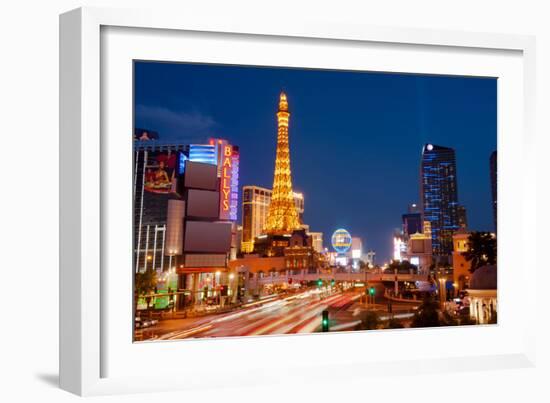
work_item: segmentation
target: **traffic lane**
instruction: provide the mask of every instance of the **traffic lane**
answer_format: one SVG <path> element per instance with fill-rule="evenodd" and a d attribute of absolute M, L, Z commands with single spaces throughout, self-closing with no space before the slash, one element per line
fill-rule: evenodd
<path fill-rule="evenodd" d="M 274 301 L 285 298 L 290 298 L 301 295 L 296 293 L 293 297 L 283 294 L 266 298 L 263 300 L 245 304 L 242 308 L 235 311 L 219 314 L 215 313 L 208 315 L 188 318 L 172 319 L 167 319 L 160 321 L 155 325 L 142 329 L 136 329 L 134 333 L 138 341 L 144 341 L 158 338 L 174 332 L 180 332 L 189 330 L 206 324 L 214 320 L 223 320 L 247 312 L 253 312 Z M 309 290 L 302 292 L 306 294 Z"/>
<path fill-rule="evenodd" d="M 172 339 L 189 338 L 243 336 L 267 334 L 285 334 L 303 332 L 305 327 L 310 331 L 314 331 L 318 324 L 311 325 L 316 319 L 320 317 L 322 310 L 329 308 L 333 304 L 338 304 L 351 297 L 338 293 L 322 299 L 315 295 L 311 295 L 300 298 L 295 298 L 290 301 L 279 301 L 252 312 L 245 312 L 237 314 L 230 318 L 214 321 L 208 325 L 200 326 L 194 329 L 189 329 L 183 332 L 171 334 L 167 338 Z"/>

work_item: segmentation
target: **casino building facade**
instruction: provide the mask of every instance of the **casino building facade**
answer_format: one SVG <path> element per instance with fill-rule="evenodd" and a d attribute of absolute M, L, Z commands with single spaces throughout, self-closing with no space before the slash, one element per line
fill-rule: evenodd
<path fill-rule="evenodd" d="M 211 139 L 205 144 L 182 144 L 160 141 L 157 136 L 151 140 L 149 136 L 135 135 L 134 146 L 133 198 L 134 204 L 134 270 L 141 273 L 153 268 L 157 273 L 157 288 L 159 294 L 185 290 L 189 301 L 184 301 L 183 292 L 179 295 L 178 306 L 206 298 L 216 291 L 215 287 L 227 282 L 227 263 L 231 254 L 237 247 L 237 228 L 236 224 L 238 199 L 239 149 L 222 139 Z M 156 298 L 155 308 L 163 308 L 168 298 Z"/>

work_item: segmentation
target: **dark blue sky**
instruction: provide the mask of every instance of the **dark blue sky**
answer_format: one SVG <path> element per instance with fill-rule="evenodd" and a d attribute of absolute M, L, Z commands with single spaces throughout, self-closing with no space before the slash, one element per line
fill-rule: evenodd
<path fill-rule="evenodd" d="M 378 263 L 391 257 L 393 229 L 401 227 L 401 217 L 410 202 L 419 202 L 419 168 L 422 145 L 427 142 L 454 148 L 456 152 L 459 202 L 466 206 L 470 228 L 476 230 L 493 230 L 489 172 L 489 156 L 496 149 L 497 79 L 272 68 L 142 62 L 135 62 L 135 126 L 158 131 L 161 139 L 188 142 L 205 142 L 208 137 L 222 137 L 241 147 L 240 185 L 272 186 L 277 126 L 275 114 L 280 90 L 287 92 L 291 114 L 290 127 L 291 164 L 294 190 L 304 192 L 305 202 L 304 222 L 313 230 L 324 232 L 325 246 L 329 246 L 331 233 L 340 226 L 363 239 L 364 249 L 375 249 Z"/>

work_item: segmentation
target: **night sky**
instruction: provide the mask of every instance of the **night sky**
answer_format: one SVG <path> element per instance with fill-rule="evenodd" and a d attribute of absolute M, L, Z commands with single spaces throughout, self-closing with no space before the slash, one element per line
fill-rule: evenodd
<path fill-rule="evenodd" d="M 381 263 L 391 257 L 393 230 L 401 227 L 401 215 L 406 212 L 409 203 L 419 203 L 419 170 L 422 144 L 431 143 L 454 148 L 456 152 L 459 203 L 466 206 L 470 230 L 494 230 L 492 219 L 489 166 L 490 153 L 496 149 L 497 113 L 497 80 L 489 78 L 430 76 L 278 68 L 135 62 L 135 126 L 158 131 L 161 139 L 192 143 L 205 143 L 208 137 L 221 137 L 240 147 L 240 185 L 256 185 L 271 188 L 275 161 L 277 122 L 275 114 L 281 89 L 287 93 L 291 115 L 289 130 L 293 189 L 304 193 L 305 203 L 304 221 L 312 231 L 323 231 L 325 247 L 330 247 L 330 237 L 333 231 L 341 227 L 362 238 L 364 250 L 373 249 L 377 252 L 376 262 Z"/>

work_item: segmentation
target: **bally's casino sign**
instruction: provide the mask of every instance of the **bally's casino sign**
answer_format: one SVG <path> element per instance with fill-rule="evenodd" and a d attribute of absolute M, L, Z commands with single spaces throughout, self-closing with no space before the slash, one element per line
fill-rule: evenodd
<path fill-rule="evenodd" d="M 225 144 L 222 149 L 222 153 L 220 187 L 220 206 L 219 217 L 223 220 L 237 220 L 238 190 L 239 155 L 233 146 Z"/>

